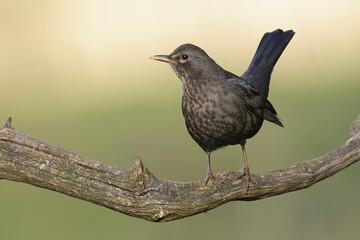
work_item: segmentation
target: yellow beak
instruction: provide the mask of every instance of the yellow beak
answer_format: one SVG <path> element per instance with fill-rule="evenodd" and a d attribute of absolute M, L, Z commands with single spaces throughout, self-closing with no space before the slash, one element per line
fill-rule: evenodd
<path fill-rule="evenodd" d="M 175 61 L 169 58 L 168 55 L 155 55 L 151 57 L 150 58 L 150 59 L 157 60 L 157 61 L 161 61 L 170 63 L 175 62 Z"/>

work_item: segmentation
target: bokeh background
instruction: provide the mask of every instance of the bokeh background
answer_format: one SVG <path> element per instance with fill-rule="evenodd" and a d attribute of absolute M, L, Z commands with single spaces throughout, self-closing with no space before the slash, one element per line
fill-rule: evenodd
<path fill-rule="evenodd" d="M 180 82 L 167 64 L 149 60 L 150 55 L 169 53 L 180 44 L 190 42 L 200 46 L 224 68 L 240 75 L 245 71 L 263 34 L 278 28 L 294 29 L 296 34 L 276 66 L 272 79 L 269 98 L 277 110 L 285 125 L 285 129 L 266 123 L 258 135 L 249 141 L 246 148 L 252 173 L 266 172 L 289 166 L 298 162 L 320 156 L 342 145 L 349 138 L 349 126 L 360 113 L 360 1 L 288 1 L 282 0 L 265 1 L 159 1 L 73 0 L 0 0 L 0 121 L 5 122 L 8 116 L 13 116 L 13 126 L 28 135 L 69 150 L 121 168 L 130 168 L 135 154 L 139 154 L 146 165 L 157 177 L 179 181 L 191 181 L 203 179 L 206 173 L 206 156 L 192 140 L 185 129 L 180 104 L 182 91 Z M 16 182 L 0 180 L 0 239 L 252 239 L 358 239 L 360 215 L 360 165 L 356 164 L 308 189 L 254 202 L 232 202 L 204 214 L 172 222 L 160 224 L 148 222 L 51 191 Z M 235 170 L 242 168 L 241 147 L 232 146 L 213 153 L 213 169 L 217 171 L 227 169 Z"/>

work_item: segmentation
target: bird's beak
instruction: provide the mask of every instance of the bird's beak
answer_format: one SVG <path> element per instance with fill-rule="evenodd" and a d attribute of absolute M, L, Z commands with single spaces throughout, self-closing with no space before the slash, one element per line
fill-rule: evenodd
<path fill-rule="evenodd" d="M 170 63 L 175 62 L 175 61 L 169 58 L 168 55 L 155 55 L 151 57 L 150 58 L 150 59 L 157 60 L 157 61 L 161 61 Z"/>

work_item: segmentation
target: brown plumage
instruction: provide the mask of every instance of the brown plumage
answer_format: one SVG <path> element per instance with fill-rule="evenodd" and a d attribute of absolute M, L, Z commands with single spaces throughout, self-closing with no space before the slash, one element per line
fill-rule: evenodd
<path fill-rule="evenodd" d="M 245 166 L 239 177 L 246 176 L 248 190 L 250 181 L 255 183 L 250 174 L 246 156 L 245 147 L 246 140 L 254 136 L 260 129 L 264 120 L 283 126 L 273 106 L 267 99 L 268 89 L 271 72 L 276 62 L 294 34 L 292 30 L 285 32 L 279 30 L 265 34 L 249 68 L 241 78 L 223 69 L 199 47 L 191 44 L 185 44 L 178 47 L 169 55 L 156 55 L 151 58 L 169 63 L 181 81 L 183 89 L 182 104 L 182 111 L 187 129 L 190 135 L 207 154 L 208 166 L 207 176 L 205 182 L 216 180 L 212 172 L 210 162 L 210 155 L 212 151 L 225 146 L 240 144 L 242 147 Z"/>

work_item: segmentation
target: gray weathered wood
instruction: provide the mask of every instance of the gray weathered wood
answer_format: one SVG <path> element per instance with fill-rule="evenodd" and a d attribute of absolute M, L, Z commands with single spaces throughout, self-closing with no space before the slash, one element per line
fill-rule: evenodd
<path fill-rule="evenodd" d="M 272 172 L 254 175 L 257 185 L 251 185 L 247 195 L 245 191 L 245 179 L 236 179 L 236 172 L 228 171 L 217 172 L 216 176 L 224 180 L 224 184 L 218 185 L 216 190 L 211 184 L 205 185 L 203 181 L 191 182 L 176 182 L 158 179 L 142 164 L 140 157 L 136 156 L 131 169 L 123 169 L 105 164 L 40 141 L 25 135 L 11 126 L 11 117 L 0 130 L 0 179 L 4 179 L 21 182 L 52 190 L 107 207 L 126 214 L 151 221 L 159 221 L 163 222 L 182 218 L 210 210 L 230 201 L 239 200 L 255 200 L 306 188 L 328 177 L 360 160 L 360 115 L 351 127 L 351 138 L 343 145 L 337 149 L 319 158 L 302 162 L 292 166 Z"/>

